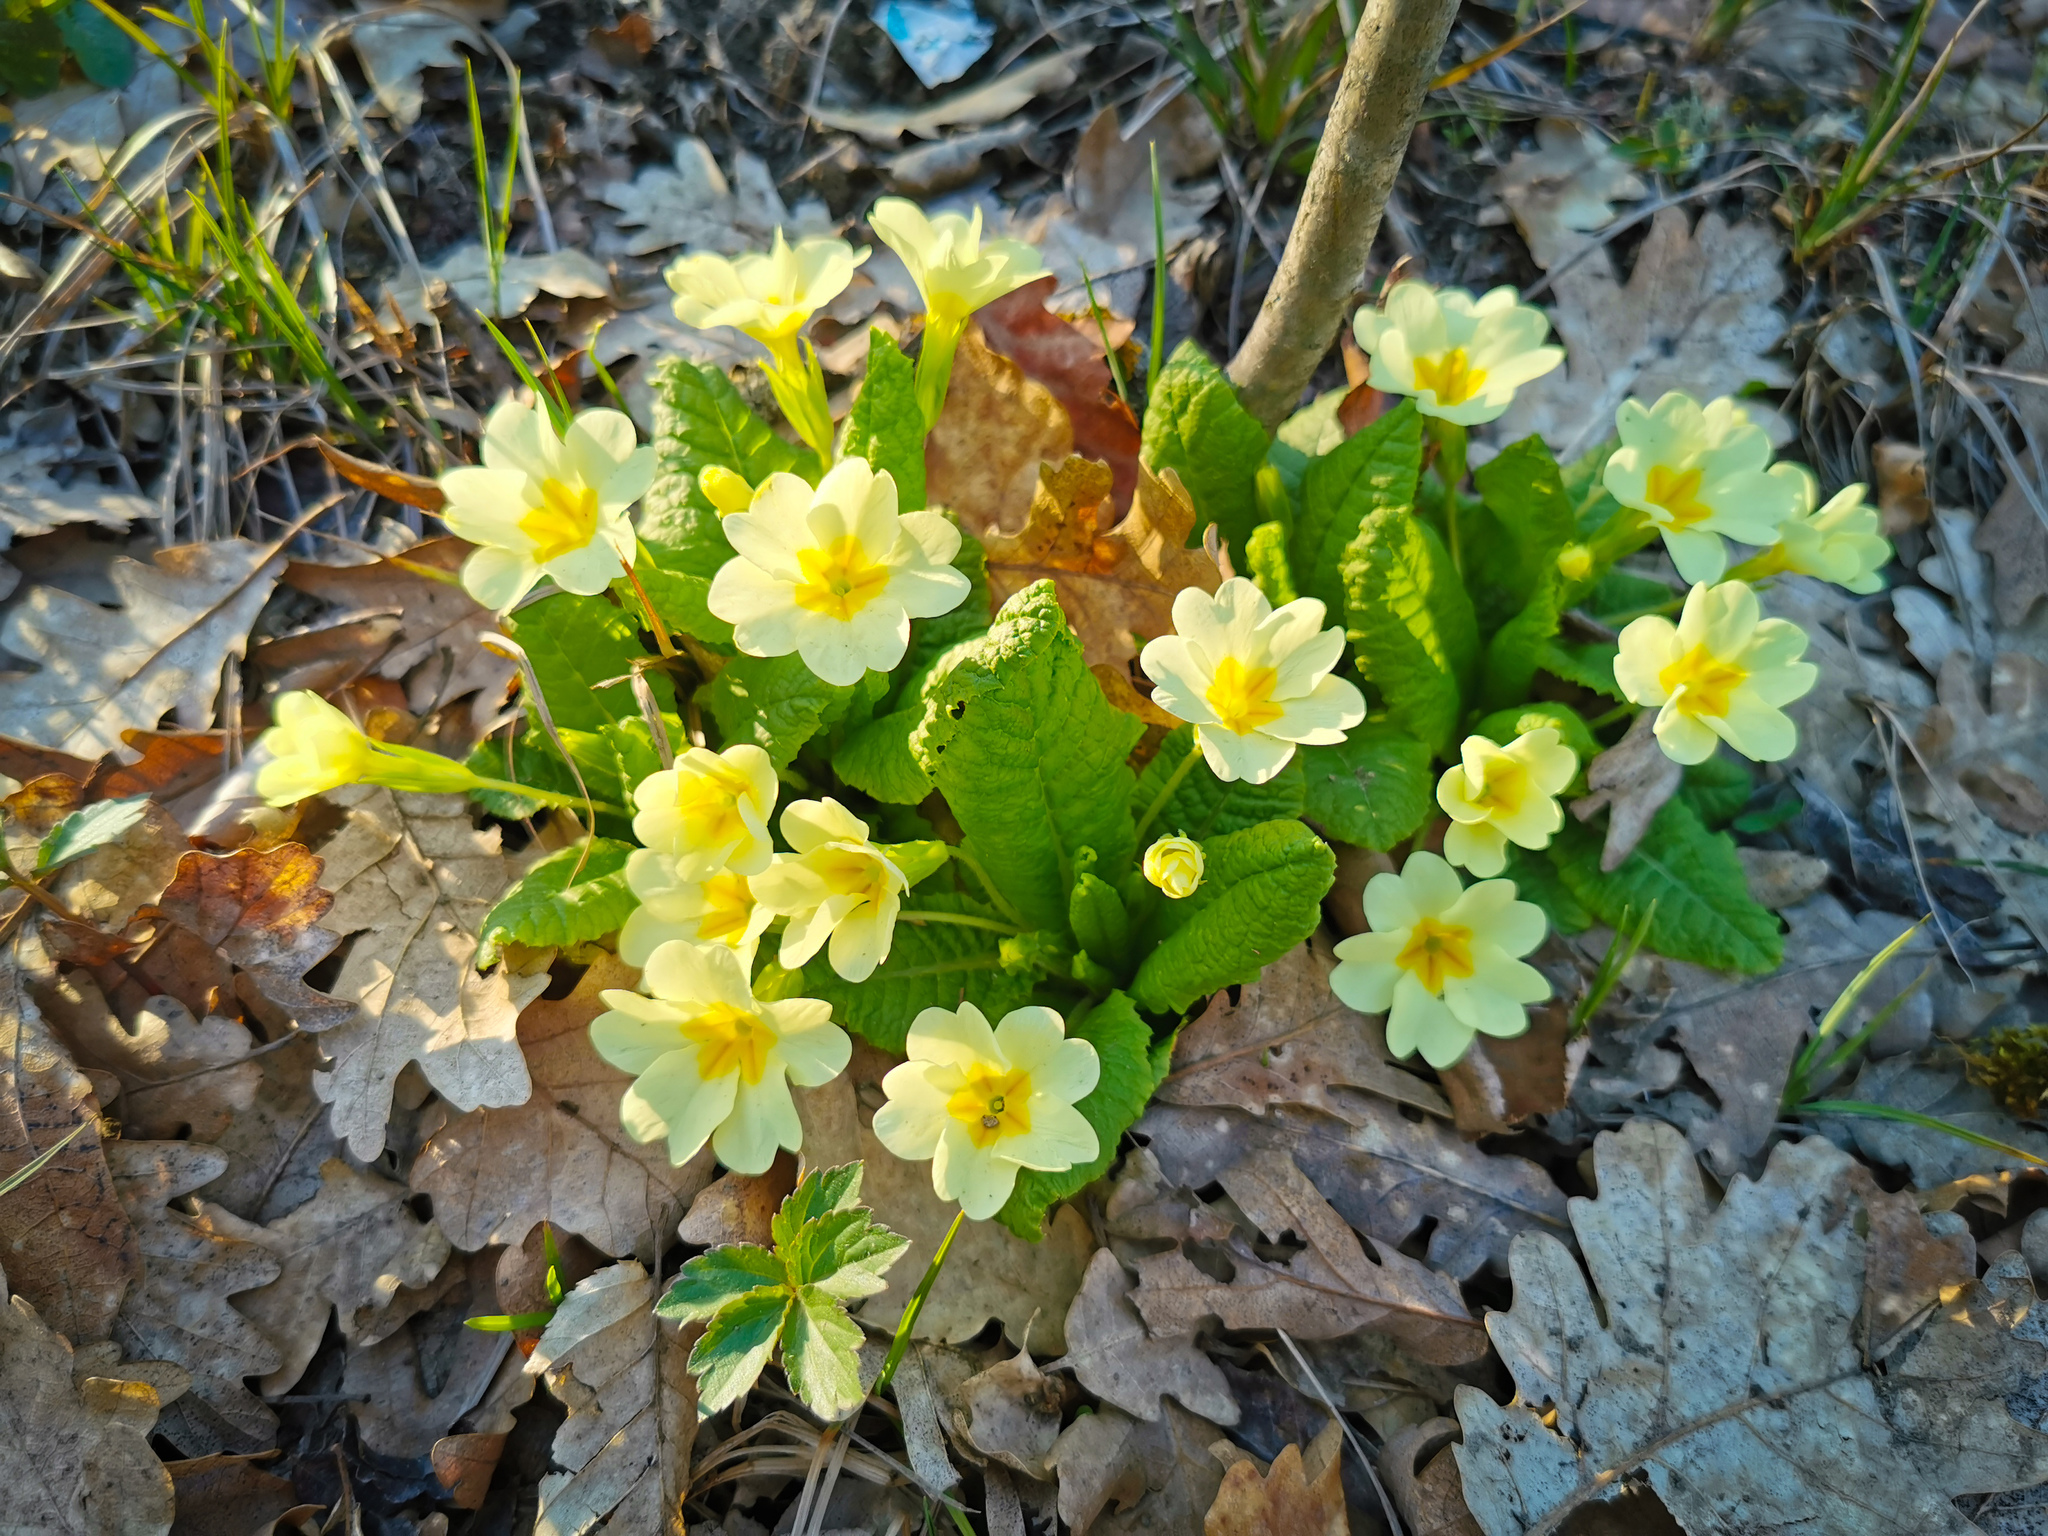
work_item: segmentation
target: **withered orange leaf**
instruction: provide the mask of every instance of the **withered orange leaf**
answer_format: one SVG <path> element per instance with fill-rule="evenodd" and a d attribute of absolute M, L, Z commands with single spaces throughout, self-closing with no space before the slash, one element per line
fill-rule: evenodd
<path fill-rule="evenodd" d="M 927 497 L 931 505 L 949 508 L 958 515 L 962 528 L 985 542 L 1004 528 L 1021 525 L 1032 499 L 1040 463 L 1062 461 L 1074 450 L 1074 432 L 1063 406 L 1044 386 L 1029 378 L 1017 364 L 991 351 L 972 324 L 959 342 L 944 408 L 926 442 Z"/>

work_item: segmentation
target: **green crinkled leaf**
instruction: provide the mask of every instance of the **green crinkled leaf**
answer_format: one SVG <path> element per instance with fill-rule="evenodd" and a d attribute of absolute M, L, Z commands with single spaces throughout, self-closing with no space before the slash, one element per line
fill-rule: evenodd
<path fill-rule="evenodd" d="M 687 1363 L 698 1384 L 700 1413 L 714 1413 L 731 1404 L 756 1383 L 783 1332 L 785 1318 L 794 1299 L 785 1285 L 763 1286 L 732 1300 L 711 1316 Z"/>
<path fill-rule="evenodd" d="M 1269 521 L 1258 525 L 1253 531 L 1245 551 L 1249 574 L 1259 589 L 1276 608 L 1294 600 L 1300 595 L 1289 561 L 1287 531 L 1279 521 Z"/>
<path fill-rule="evenodd" d="M 1030 977 L 1003 970 L 999 933 L 951 924 L 919 924 L 898 921 L 888 957 L 864 983 L 845 982 L 830 968 L 828 952 L 821 951 L 804 966 L 801 994 L 830 1002 L 836 1022 L 883 1049 L 901 1054 L 909 1026 L 920 1011 L 932 1007 L 955 1008 L 963 993 L 994 1021 L 1026 1003 L 1031 989 Z M 997 918 L 993 910 L 979 902 L 953 893 L 918 891 L 904 900 L 905 907 Z"/>
<path fill-rule="evenodd" d="M 1719 828 L 1733 819 L 1748 802 L 1754 790 L 1754 778 L 1743 761 L 1727 755 L 1717 755 L 1685 768 L 1679 794 L 1690 803 L 1704 825 L 1710 828 Z"/>
<path fill-rule="evenodd" d="M 1303 815 L 1336 840 L 1384 851 L 1412 835 L 1436 809 L 1430 750 L 1412 735 L 1382 720 L 1371 720 L 1351 729 L 1345 742 L 1336 745 L 1303 747 L 1298 755 L 1303 768 L 1305 792 Z"/>
<path fill-rule="evenodd" d="M 731 1244 L 712 1248 L 686 1262 L 669 1290 L 654 1306 L 658 1316 L 684 1322 L 707 1320 L 726 1306 L 763 1288 L 779 1291 L 787 1289 L 783 1264 L 766 1249 L 754 1244 Z"/>
<path fill-rule="evenodd" d="M 771 1243 L 785 1254 L 805 1226 L 831 1213 L 846 1210 L 857 1202 L 864 1177 L 864 1165 L 858 1160 L 826 1169 L 812 1169 L 783 1201 L 771 1220 Z M 786 1267 L 800 1283 L 812 1283 L 818 1276 L 807 1271 L 800 1261 Z"/>
<path fill-rule="evenodd" d="M 1313 932 L 1320 918 L 1320 901 L 1333 883 L 1335 862 L 1331 849 L 1298 821 L 1271 822 L 1213 839 L 1203 845 L 1207 865 L 1201 887 L 1189 898 L 1159 902 L 1153 926 L 1158 943 L 1142 962 L 1130 991 L 1135 1001 L 1150 1012 L 1177 1013 L 1219 989 L 1255 980 L 1262 968 Z"/>
<path fill-rule="evenodd" d="M 844 782 L 885 803 L 917 805 L 933 791 L 930 779 L 911 751 L 910 739 L 923 717 L 922 706 L 882 715 L 848 734 L 832 755 L 833 768 Z"/>
<path fill-rule="evenodd" d="M 1093 847 L 1104 868 L 1122 869 L 1134 858 L 1133 778 L 1124 761 L 1143 728 L 1139 721 L 1108 704 L 1083 658 L 1082 647 L 1068 627 L 1051 581 L 1039 581 L 1012 596 L 984 638 L 958 651 L 925 688 L 926 713 L 911 746 L 966 834 L 966 844 L 998 887 L 1034 927 L 1064 933 L 1077 851 Z"/>
<path fill-rule="evenodd" d="M 1751 898 L 1733 839 L 1708 829 L 1682 795 L 1662 806 L 1636 850 L 1610 874 L 1599 869 L 1603 837 L 1569 818 L 1551 845 L 1551 854 L 1565 886 L 1582 905 L 1601 921 L 1619 929 L 1626 910 L 1639 922 L 1653 900 L 1658 904 L 1646 942 L 1656 953 L 1722 970 L 1755 975 L 1775 970 L 1784 956 L 1778 918 Z"/>
<path fill-rule="evenodd" d="M 858 685 L 831 685 L 817 678 L 796 654 L 771 658 L 738 656 L 697 692 L 697 702 L 712 714 L 726 746 L 749 742 L 765 749 L 778 770 L 786 768 L 806 742 L 848 706 Z"/>
<path fill-rule="evenodd" d="M 1369 513 L 1405 512 L 1413 508 L 1422 455 L 1421 420 L 1410 400 L 1404 402 L 1305 467 L 1300 506 L 1289 557 L 1298 591 L 1322 599 L 1330 616 L 1343 615 L 1346 607 L 1344 556 Z"/>
<path fill-rule="evenodd" d="M 1439 757 L 1451 751 L 1480 652 L 1475 614 L 1447 551 L 1433 529 L 1419 517 L 1396 509 L 1368 513 L 1343 558 L 1348 631 L 1361 673 L 1378 686 L 1391 721 L 1419 738 Z"/>
<path fill-rule="evenodd" d="M 1525 606 L 1494 633 L 1487 643 L 1480 676 L 1478 708 L 1490 710 L 1504 709 L 1526 698 L 1548 644 L 1558 632 L 1560 579 L 1553 560 L 1542 572 Z"/>
<path fill-rule="evenodd" d="M 138 63 L 131 40 L 88 0 L 68 0 L 54 9 L 54 21 L 86 79 L 100 87 L 117 90 L 128 86 L 135 74 Z"/>
<path fill-rule="evenodd" d="M 1563 488 L 1557 465 L 1540 438 L 1530 437 L 1510 445 L 1473 473 L 1482 504 L 1461 509 L 1461 546 L 1464 553 L 1466 582 L 1485 630 L 1499 626 L 1524 610 L 1545 579 L 1556 581 L 1556 556 L 1575 537 L 1574 508 Z"/>
<path fill-rule="evenodd" d="M 1600 623 L 1618 629 L 1641 615 L 1666 609 L 1683 596 L 1665 583 L 1616 568 L 1604 573 L 1579 602 L 1579 609 Z"/>
<path fill-rule="evenodd" d="M 1557 729 L 1562 744 L 1572 749 L 1579 756 L 1582 769 L 1601 749 L 1582 717 L 1566 705 L 1543 700 L 1502 709 L 1486 716 L 1473 727 L 1473 732 L 1504 746 L 1529 731 L 1547 727 Z"/>
<path fill-rule="evenodd" d="M 593 730 L 608 722 L 639 715 L 631 686 L 623 682 L 601 690 L 595 684 L 620 677 L 647 654 L 639 639 L 637 616 L 612 603 L 604 595 L 588 596 L 560 593 L 521 609 L 515 619 L 508 619 L 506 627 L 531 660 L 550 714 L 558 727 Z"/>
<path fill-rule="evenodd" d="M 1541 648 L 1539 668 L 1567 681 L 1617 700 L 1623 697 L 1614 676 L 1613 665 L 1618 652 L 1617 645 L 1599 641 L 1571 642 L 1553 638 Z"/>
<path fill-rule="evenodd" d="M 1508 861 L 1502 875 L 1515 884 L 1519 898 L 1538 906 L 1546 915 L 1557 932 L 1568 935 L 1582 932 L 1592 926 L 1595 917 L 1569 891 L 1548 852 L 1523 850 L 1510 842 L 1505 850 Z"/>
<path fill-rule="evenodd" d="M 1306 790 L 1299 760 L 1289 762 L 1273 779 L 1260 786 L 1241 780 L 1227 783 L 1218 779 L 1205 761 L 1196 763 L 1151 822 L 1148 835 L 1154 837 L 1177 833 L 1200 840 L 1269 821 L 1289 819 L 1301 815 Z M 1139 778 L 1133 804 L 1142 814 L 1151 807 L 1172 774 L 1192 752 L 1194 736 L 1191 726 L 1182 725 L 1168 735 Z"/>
<path fill-rule="evenodd" d="M 504 944 L 512 941 L 533 947 L 563 947 L 593 941 L 617 930 L 639 903 L 625 880 L 625 866 L 633 844 L 595 837 L 586 850 L 580 845 L 561 850 L 536 863 L 497 903 L 483 920 L 476 963 L 481 967 L 491 965 Z"/>
<path fill-rule="evenodd" d="M 150 802 L 148 794 L 100 801 L 67 814 L 42 838 L 38 846 L 34 869 L 39 874 L 55 870 L 92 850 L 118 841 L 147 814 Z"/>
<path fill-rule="evenodd" d="M 843 455 L 864 457 L 876 472 L 889 472 L 897 486 L 899 511 L 921 510 L 926 504 L 924 454 L 925 426 L 914 388 L 914 366 L 885 331 L 871 327 L 866 377 L 850 409 L 842 449 Z"/>
<path fill-rule="evenodd" d="M 1085 1039 L 1095 1047 L 1101 1067 L 1096 1088 L 1075 1104 L 1097 1133 L 1098 1154 L 1092 1161 L 1061 1171 L 1020 1170 L 1013 1192 L 995 1218 L 1021 1238 L 1035 1242 L 1042 1238 L 1046 1211 L 1059 1200 L 1070 1198 L 1105 1173 L 1116 1156 L 1122 1134 L 1142 1114 L 1163 1073 L 1163 1062 L 1154 1066 L 1151 1033 L 1128 996 L 1119 990 L 1068 1019 L 1068 1037 Z"/>
<path fill-rule="evenodd" d="M 1127 909 L 1115 889 L 1089 870 L 1077 877 L 1069 902 L 1069 924 L 1077 940 L 1085 952 L 1099 964 L 1119 971 L 1128 964 L 1132 927 Z"/>
<path fill-rule="evenodd" d="M 782 1362 L 792 1390 L 820 1418 L 831 1420 L 844 1417 L 860 1405 L 865 1396 L 859 1377 L 859 1350 L 866 1337 L 844 1306 L 819 1287 L 807 1286 L 797 1290 L 785 1322 L 782 1339 Z"/>
<path fill-rule="evenodd" d="M 1197 513 L 1191 543 L 1213 522 L 1233 550 L 1242 551 L 1260 518 L 1255 487 L 1256 472 L 1266 460 L 1269 439 L 1262 425 L 1242 406 L 1228 377 L 1193 340 L 1183 341 L 1161 372 L 1147 404 L 1142 429 L 1141 461 L 1157 475 L 1170 468 L 1177 472 Z"/>

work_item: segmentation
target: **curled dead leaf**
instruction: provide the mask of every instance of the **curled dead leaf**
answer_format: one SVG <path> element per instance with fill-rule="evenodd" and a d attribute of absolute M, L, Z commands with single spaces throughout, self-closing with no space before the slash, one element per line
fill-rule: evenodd
<path fill-rule="evenodd" d="M 977 327 L 970 325 L 959 343 L 944 408 L 924 444 L 928 501 L 955 511 L 964 530 L 985 542 L 1005 528 L 1024 524 L 1043 462 L 1062 463 L 1074 450 L 1074 431 L 1063 408 L 1050 390 L 1028 377 L 1017 364 L 991 350 Z"/>

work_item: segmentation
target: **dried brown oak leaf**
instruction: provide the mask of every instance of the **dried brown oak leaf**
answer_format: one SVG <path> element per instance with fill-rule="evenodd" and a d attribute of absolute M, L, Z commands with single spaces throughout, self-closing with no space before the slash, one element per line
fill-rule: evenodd
<path fill-rule="evenodd" d="M 1113 516 L 1110 473 L 1106 465 L 1072 456 L 1057 466 L 1041 465 L 1023 528 L 1016 534 L 995 533 L 985 538 L 991 599 L 997 606 L 1034 581 L 1051 578 L 1088 663 L 1125 667 L 1146 639 L 1173 632 L 1171 608 L 1177 592 L 1189 586 L 1213 593 L 1223 578 L 1215 560 L 1204 550 L 1185 548 L 1195 512 L 1173 470 L 1161 478 L 1140 467 L 1131 512 L 1104 532 L 1101 525 Z"/>
<path fill-rule="evenodd" d="M 1234 1272 L 1230 1282 L 1216 1280 L 1178 1248 L 1139 1260 L 1135 1305 L 1151 1331 L 1162 1334 L 1191 1334 L 1212 1316 L 1228 1328 L 1283 1329 L 1300 1338 L 1327 1339 L 1368 1327 L 1387 1333 L 1422 1361 L 1451 1365 L 1482 1357 L 1487 1347 L 1483 1330 L 1448 1277 L 1386 1246 L 1375 1263 L 1356 1234 L 1282 1150 L 1266 1147 L 1221 1173 L 1222 1186 L 1269 1242 L 1291 1232 L 1304 1246 L 1285 1265 L 1260 1259 L 1243 1241 L 1232 1241 L 1225 1252 Z"/>
<path fill-rule="evenodd" d="M 585 1279 L 566 1296 L 525 1366 L 528 1376 L 544 1377 L 550 1393 L 569 1410 L 555 1434 L 551 1458 L 564 1470 L 543 1475 L 539 1488 L 540 1529 L 587 1532 L 609 1517 L 608 1529 L 625 1533 L 660 1532 L 690 1482 L 690 1455 L 697 1424 L 697 1391 L 686 1365 L 688 1347 L 676 1325 L 658 1320 L 651 1309 L 659 1288 L 639 1264 L 628 1260 Z"/>
<path fill-rule="evenodd" d="M 475 829 L 464 797 L 403 794 L 369 786 L 352 786 L 327 797 L 345 811 L 344 823 L 320 847 L 334 901 L 324 926 L 356 938 L 331 987 L 335 996 L 356 1005 L 353 1017 L 324 1033 L 320 1042 L 333 1068 L 315 1079 L 315 1091 L 331 1105 L 334 1130 L 365 1161 L 381 1153 L 397 1075 L 416 1061 L 430 1084 L 458 1111 L 524 1104 L 532 1085 L 515 1032 L 519 1010 L 545 989 L 546 975 L 512 977 L 502 965 L 482 974 L 474 966 L 481 921 L 512 881 L 513 870 L 500 852 L 498 833 Z"/>
<path fill-rule="evenodd" d="M 373 1344 L 350 1346 L 341 1385 L 342 1394 L 358 1400 L 353 1413 L 365 1444 L 375 1452 L 409 1458 L 426 1456 L 483 1397 L 511 1351 L 513 1340 L 508 1334 L 481 1332 L 464 1326 L 467 1317 L 499 1314 L 494 1276 L 499 1260 L 498 1253 L 479 1253 L 448 1265 L 450 1284 L 441 1290 L 434 1305 Z"/>
<path fill-rule="evenodd" d="M 1180 1105 L 1230 1105 L 1263 1115 L 1273 1105 L 1296 1103 L 1351 1119 L 1355 1100 L 1329 1092 L 1337 1085 L 1359 1088 L 1437 1115 L 1449 1115 L 1449 1105 L 1434 1085 L 1395 1066 L 1385 1044 L 1383 1020 L 1350 1010 L 1329 990 L 1328 979 L 1335 958 L 1321 945 L 1301 944 L 1265 968 L 1256 981 L 1236 990 L 1219 992 L 1175 1040 L 1170 1070 L 1153 1095 L 1157 1101 Z"/>
<path fill-rule="evenodd" d="M 456 1246 L 468 1251 L 494 1244 L 519 1245 L 541 1221 L 581 1236 L 612 1257 L 656 1250 L 680 1213 L 709 1180 L 714 1161 L 709 1148 L 681 1167 L 671 1165 L 666 1142 L 636 1143 L 620 1125 L 619 1104 L 632 1078 L 602 1061 L 591 1044 L 587 1026 L 604 1008 L 601 991 L 636 986 L 637 972 L 608 954 L 589 967 L 567 998 L 530 1002 L 519 1015 L 516 1034 L 535 1088 L 527 1102 L 515 1106 L 479 1108 L 450 1121 L 427 1141 L 409 1173 L 412 1187 L 431 1196 L 439 1223 Z"/>
<path fill-rule="evenodd" d="M 1964 802 L 1972 803 L 2007 831 L 2028 834 L 2048 833 L 2048 665 L 2020 651 L 1999 653 L 1992 665 L 1988 705 L 1979 695 L 1968 654 L 1956 651 L 1944 662 L 1937 683 L 1937 706 L 1928 712 L 1915 736 L 1919 754 L 1934 774 L 1938 793 L 1927 806 L 1945 819 L 1960 813 Z"/>
<path fill-rule="evenodd" d="M 118 1191 L 138 1233 L 145 1271 L 116 1317 L 113 1336 L 130 1358 L 171 1361 L 191 1373 L 191 1391 L 167 1408 L 165 1432 L 180 1449 L 195 1454 L 264 1449 L 274 1441 L 278 1423 L 270 1408 L 244 1385 L 244 1378 L 273 1371 L 281 1358 L 269 1335 L 229 1300 L 275 1281 L 279 1267 L 263 1249 L 172 1206 L 226 1170 L 227 1158 L 213 1148 L 182 1141 L 114 1141 L 105 1149 Z"/>
<path fill-rule="evenodd" d="M 2020 481 L 2012 479 L 1994 503 L 1973 536 L 1973 547 L 1989 557 L 1998 621 L 2009 629 L 2023 625 L 2037 602 L 2048 595 L 2048 529 Z M 2048 504 L 2048 490 L 2044 490 L 2029 458 L 2022 460 L 2022 468 L 2033 477 L 2035 495 Z"/>
<path fill-rule="evenodd" d="M 82 1067 L 111 1073 L 120 1086 L 118 1113 L 124 1135 L 134 1140 L 189 1139 L 210 1144 L 254 1104 L 264 1078 L 261 1062 L 247 1059 L 255 1043 L 247 1028 L 233 1020 L 214 1016 L 198 1019 L 174 997 L 154 996 L 125 1024 L 109 1007 L 91 975 L 72 968 L 43 989 L 41 1000 L 47 1017 Z"/>
<path fill-rule="evenodd" d="M 1204 1536 L 1349 1536 L 1350 1527 L 1341 1478 L 1341 1458 L 1344 1447 L 1343 1428 L 1333 1420 L 1304 1451 L 1298 1443 L 1285 1446 L 1263 1474 L 1257 1461 L 1242 1451 L 1226 1472 L 1204 1521 Z"/>
<path fill-rule="evenodd" d="M 1518 1389 L 1508 1406 L 1469 1386 L 1455 1394 L 1464 1437 L 1456 1452 L 1469 1509 L 1488 1536 L 1558 1530 L 1573 1510 L 1640 1476 L 1687 1531 L 1797 1530 L 1819 1536 L 1959 1536 L 1977 1529 L 1951 1502 L 1959 1496 L 2033 1486 L 2048 1477 L 2048 1437 L 2013 1416 L 2006 1399 L 2041 1380 L 2048 1350 L 2015 1332 L 2035 1303 L 2024 1260 L 2014 1255 L 1950 1298 L 1886 1358 L 1881 1376 L 1866 1368 L 1856 1328 L 1867 1268 L 1847 1156 L 1822 1137 L 1777 1144 L 1760 1180 L 1738 1175 L 1713 1206 L 1690 1148 L 1676 1129 L 1645 1117 L 1595 1141 L 1598 1197 L 1573 1202 L 1572 1221 L 1586 1268 L 1561 1241 L 1533 1235 L 1515 1244 L 1513 1309 L 1488 1315 L 1488 1330 Z"/>
<path fill-rule="evenodd" d="M 1731 225 L 1709 212 L 1690 229 L 1684 209 L 1668 208 L 1655 215 L 1626 288 L 1618 280 L 1608 250 L 1595 251 L 1554 278 L 1553 324 L 1567 351 L 1567 365 L 1522 389 L 1498 428 L 1502 442 L 1537 431 L 1565 459 L 1611 437 L 1616 408 L 1629 397 L 1652 401 L 1668 390 L 1683 390 L 1702 400 L 1735 393 L 1754 380 L 1779 388 L 1794 382 L 1788 364 L 1774 354 L 1787 324 L 1775 305 L 1783 290 L 1783 247 L 1777 235 L 1760 222 Z"/>
<path fill-rule="evenodd" d="M 320 886 L 325 862 L 295 842 L 264 851 L 245 849 L 226 854 L 187 852 L 179 861 L 174 879 L 154 904 L 137 915 L 177 925 L 236 969 L 236 988 L 251 987 L 301 1028 L 319 1032 L 347 1020 L 353 1005 L 315 990 L 304 981 L 305 973 L 330 953 L 341 936 L 319 925 L 334 904 L 333 895 Z"/>
<path fill-rule="evenodd" d="M 375 1343 L 404 1322 L 405 1314 L 388 1310 L 401 1288 L 426 1286 L 438 1276 L 451 1250 L 438 1225 L 414 1211 L 407 1187 L 334 1158 L 322 1168 L 322 1187 L 313 1199 L 267 1227 L 246 1222 L 219 1207 L 201 1206 L 214 1230 L 243 1240 L 274 1262 L 276 1271 L 263 1287 L 239 1298 L 240 1309 L 276 1342 L 282 1359 L 267 1370 L 263 1389 L 273 1393 L 290 1390 L 318 1350 L 332 1308 L 344 1338 L 354 1344 Z"/>
<path fill-rule="evenodd" d="M 6 1530 L 41 1536 L 168 1536 L 174 1515 L 173 1480 L 148 1442 L 160 1408 L 157 1392 L 145 1383 L 92 1375 L 76 1380 L 74 1349 L 22 1296 L 7 1297 L 8 1276 L 0 1275 L 0 1396 L 0 1512 Z"/>
<path fill-rule="evenodd" d="M 985 542 L 1004 528 L 1024 524 L 1043 462 L 1062 463 L 1074 450 L 1074 431 L 1056 397 L 1012 362 L 990 350 L 977 327 L 970 325 L 960 341 L 944 407 L 925 444 L 928 501 L 955 511 L 964 529 Z"/>
<path fill-rule="evenodd" d="M 1137 1420 L 1111 1406 L 1077 1418 L 1061 1435 L 1049 1459 L 1058 1471 L 1058 1516 L 1078 1536 L 1189 1536 L 1198 1529 L 1222 1482 L 1222 1469 L 1208 1449 L 1219 1437 L 1217 1426 L 1169 1401 L 1158 1421 Z M 1113 1500 L 1119 1508 L 1105 1515 L 1104 1511 Z"/>
<path fill-rule="evenodd" d="M 1221 1370 L 1195 1344 L 1192 1330 L 1151 1332 L 1131 1302 L 1132 1283 L 1112 1251 L 1097 1249 L 1066 1319 L 1067 1354 L 1049 1364 L 1047 1370 L 1070 1369 L 1087 1391 L 1141 1419 L 1157 1420 L 1163 1397 L 1172 1396 L 1197 1413 L 1224 1425 L 1236 1424 L 1240 1413 Z"/>
<path fill-rule="evenodd" d="M 1604 808 L 1609 813 L 1601 861 L 1602 871 L 1612 872 L 1635 850 L 1659 810 L 1679 789 L 1684 769 L 1665 753 L 1654 732 L 1657 717 L 1646 710 L 1638 715 L 1620 742 L 1596 755 L 1585 767 L 1589 794 L 1571 802 L 1572 815 L 1584 823 Z"/>
<path fill-rule="evenodd" d="M 1536 266 L 1547 270 L 1590 243 L 1588 232 L 1602 229 L 1615 220 L 1614 201 L 1636 201 L 1648 194 L 1648 186 L 1600 135 L 1572 120 L 1545 118 L 1536 125 L 1537 150 L 1517 150 L 1489 184 L 1521 232 Z M 1499 222 L 1497 215 L 1481 222 Z"/>
<path fill-rule="evenodd" d="M 80 1343 L 106 1339 L 125 1294 L 142 1276 L 141 1246 L 109 1172 L 99 1128 L 100 1107 L 90 1083 L 49 1028 L 28 987 L 30 969 L 43 963 L 31 942 L 18 933 L 0 973 L 0 1180 L 61 1143 L 65 1145 L 35 1176 L 0 1200 L 0 1259 L 14 1289 L 53 1328 Z"/>
<path fill-rule="evenodd" d="M 301 1504 L 292 1480 L 264 1470 L 262 1456 L 218 1454 L 164 1464 L 175 1486 L 178 1530 L 204 1531 L 213 1536 L 268 1536 L 276 1530 L 275 1521 Z"/>
<path fill-rule="evenodd" d="M 233 539 L 160 550 L 149 564 L 118 557 L 107 570 L 118 604 L 110 608 L 53 587 L 36 587 L 14 601 L 0 630 L 0 647 L 36 663 L 38 671 L 0 675 L 0 733 L 94 759 L 121 747 L 125 730 L 154 730 L 168 712 L 187 730 L 211 726 L 225 660 L 243 655 L 251 628 L 285 564 L 273 547 Z"/>

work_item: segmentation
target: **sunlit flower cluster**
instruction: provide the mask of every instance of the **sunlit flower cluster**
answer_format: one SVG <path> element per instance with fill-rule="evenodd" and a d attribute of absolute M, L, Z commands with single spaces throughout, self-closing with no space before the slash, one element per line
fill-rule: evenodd
<path fill-rule="evenodd" d="M 1276 610 L 1252 581 L 1238 576 L 1222 583 L 1213 597 L 1193 586 L 1179 591 L 1172 606 L 1175 633 L 1148 642 L 1139 663 L 1154 685 L 1153 702 L 1176 718 L 1191 724 L 1202 755 L 1219 780 L 1263 784 L 1283 770 L 1299 745 L 1334 745 L 1366 717 L 1364 698 L 1355 685 L 1332 674 L 1343 655 L 1345 637 L 1341 627 L 1324 628 L 1325 606 L 1320 600 L 1302 597 Z"/>

